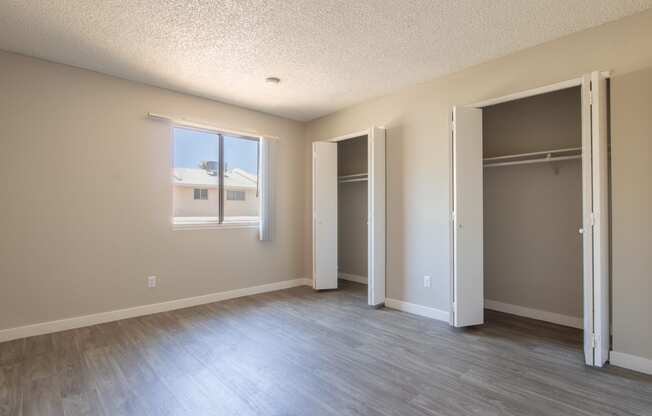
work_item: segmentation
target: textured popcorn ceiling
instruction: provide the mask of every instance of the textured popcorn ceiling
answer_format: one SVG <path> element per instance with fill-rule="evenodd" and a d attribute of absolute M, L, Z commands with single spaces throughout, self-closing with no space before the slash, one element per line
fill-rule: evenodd
<path fill-rule="evenodd" d="M 426 80 L 652 7 L 652 0 L 287 0 L 193 0 L 184 1 L 162 0 L 2 0 L 0 4 L 0 48 L 209 98 L 300 120 L 309 120 L 372 97 L 390 93 L 403 86 Z M 278 85 L 265 84 L 264 78 L 277 75 L 283 81 Z"/>

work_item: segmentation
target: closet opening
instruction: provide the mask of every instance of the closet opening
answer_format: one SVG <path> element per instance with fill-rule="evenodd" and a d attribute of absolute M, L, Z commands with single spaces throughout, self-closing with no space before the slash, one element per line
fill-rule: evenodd
<path fill-rule="evenodd" d="M 337 142 L 338 152 L 338 279 L 368 285 L 368 158 L 367 153 L 368 139 L 366 135 Z"/>
<path fill-rule="evenodd" d="M 375 307 L 382 306 L 385 300 L 385 129 L 375 127 L 361 132 L 313 143 L 313 288 L 317 290 L 338 289 L 338 280 L 367 285 L 367 303 Z"/>
<path fill-rule="evenodd" d="M 494 105 L 483 108 L 482 132 L 483 152 L 483 238 L 485 323 L 493 315 L 486 310 L 503 312 L 581 329 L 583 312 L 582 297 L 582 236 L 578 232 L 582 227 L 582 170 L 581 159 L 582 141 L 581 88 L 578 86 Z"/>
<path fill-rule="evenodd" d="M 481 325 L 506 313 L 573 328 L 581 342 L 586 365 L 602 366 L 608 359 L 610 346 L 609 169 L 608 145 L 609 137 L 607 118 L 609 102 L 608 73 L 595 71 L 580 78 L 470 105 L 453 107 L 451 121 L 451 208 L 451 325 L 458 327 Z M 533 324 L 532 335 L 543 329 Z"/>

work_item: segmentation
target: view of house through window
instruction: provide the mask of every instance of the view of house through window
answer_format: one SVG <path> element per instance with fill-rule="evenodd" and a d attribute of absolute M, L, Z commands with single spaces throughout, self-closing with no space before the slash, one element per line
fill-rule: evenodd
<path fill-rule="evenodd" d="M 224 221 L 231 221 L 235 222 L 257 220 L 259 207 L 257 174 L 258 170 L 258 141 L 233 137 L 224 136 L 224 178 L 226 194 L 224 201 Z"/>
<path fill-rule="evenodd" d="M 254 222 L 258 221 L 258 162 L 259 140 L 251 138 L 245 138 L 198 130 L 177 127 L 173 129 L 174 139 L 174 158 L 172 170 L 173 188 L 173 215 L 175 224 Z"/>

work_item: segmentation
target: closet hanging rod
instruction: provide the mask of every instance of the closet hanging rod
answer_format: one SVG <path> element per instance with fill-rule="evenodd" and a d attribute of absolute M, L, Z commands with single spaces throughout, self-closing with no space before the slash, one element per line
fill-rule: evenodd
<path fill-rule="evenodd" d="M 550 154 L 571 152 L 574 151 L 580 151 L 583 149 L 580 147 L 573 148 L 568 148 L 552 150 L 545 151 L 541 151 L 526 153 L 510 155 L 498 156 L 496 157 L 484 158 L 483 161 L 489 161 L 509 159 L 524 157 Z"/>
<path fill-rule="evenodd" d="M 351 179 L 343 179 L 339 180 L 339 183 L 343 183 L 358 182 L 365 182 L 369 180 L 366 178 L 353 178 Z"/>
<path fill-rule="evenodd" d="M 542 163 L 560 161 L 566 160 L 581 159 L 581 155 L 576 155 L 574 156 L 570 156 L 550 157 L 535 159 L 519 161 L 506 162 L 486 164 L 484 166 L 485 168 L 490 167 L 494 167 L 516 165 Z"/>
<path fill-rule="evenodd" d="M 338 179 L 350 179 L 357 178 L 366 177 L 369 175 L 366 173 L 361 173 L 357 174 L 353 174 L 345 175 L 338 176 Z"/>

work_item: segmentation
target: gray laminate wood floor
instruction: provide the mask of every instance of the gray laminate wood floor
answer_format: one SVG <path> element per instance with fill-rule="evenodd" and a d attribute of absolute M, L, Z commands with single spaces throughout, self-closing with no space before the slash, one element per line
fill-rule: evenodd
<path fill-rule="evenodd" d="M 581 362 L 580 331 L 487 311 L 487 324 L 481 328 L 457 331 L 440 322 L 386 309 L 374 310 L 365 305 L 366 287 L 342 281 L 343 290 L 317 293 L 306 287 L 270 293 L 0 344 L 0 415 L 402 415 L 652 415 L 652 378 L 612 367 L 600 370 L 585 367 Z"/>

